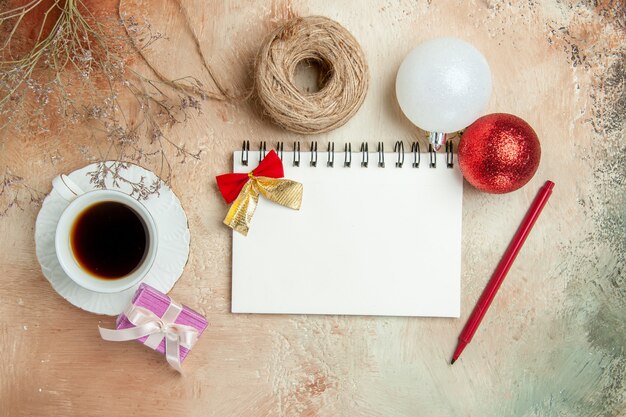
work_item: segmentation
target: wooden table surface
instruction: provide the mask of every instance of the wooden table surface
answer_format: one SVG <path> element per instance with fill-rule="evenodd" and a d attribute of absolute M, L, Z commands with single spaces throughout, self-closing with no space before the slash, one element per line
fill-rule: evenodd
<path fill-rule="evenodd" d="M 265 119 L 254 102 L 200 101 L 201 108 L 167 130 L 168 139 L 192 153 L 201 151 L 199 159 L 181 157 L 174 146 L 164 147 L 171 168 L 171 184 L 186 211 L 191 231 L 191 253 L 185 272 L 169 295 L 206 315 L 211 325 L 184 364 L 184 377 L 172 371 L 162 357 L 135 343 L 110 343 L 99 339 L 97 325 L 112 326 L 115 318 L 91 314 L 70 305 L 54 291 L 42 275 L 35 254 L 34 227 L 42 196 L 50 190 L 52 177 L 104 158 L 110 140 L 87 124 L 47 130 L 3 128 L 0 147 L 0 416 L 31 416 L 437 416 L 617 416 L 626 414 L 625 186 L 624 132 L 625 60 L 624 4 L 620 1 L 398 1 L 344 2 L 327 0 L 254 2 L 182 1 L 192 32 L 182 24 L 181 11 L 173 0 L 125 1 L 125 14 L 164 36 L 144 51 L 154 66 L 170 78 L 192 75 L 211 85 L 189 33 L 198 36 L 200 48 L 221 82 L 236 93 L 250 87 L 252 62 L 264 35 L 291 16 L 325 15 L 343 24 L 361 44 L 372 72 L 369 92 L 361 109 L 343 128 L 313 137 L 324 146 L 328 141 L 343 142 L 412 140 L 423 135 L 403 117 L 394 99 L 394 76 L 404 55 L 422 39 L 448 34 L 469 40 L 483 52 L 492 67 L 494 89 L 488 112 L 511 112 L 530 122 L 540 137 L 543 155 L 537 174 L 523 189 L 503 196 L 480 193 L 466 183 L 463 192 L 462 319 L 234 315 L 230 313 L 231 233 L 221 222 L 227 210 L 215 187 L 214 175 L 229 171 L 232 152 L 245 140 L 274 142 L 314 139 L 286 132 Z M 557 183 L 552 197 L 473 342 L 456 365 L 448 366 L 456 338 L 532 198 L 547 178 Z M 147 157 L 140 163 L 160 173 L 160 160 Z M 138 150 L 150 147 L 149 137 L 136 137 Z M 114 2 L 98 2 L 105 14 Z M 140 61 L 128 64 L 146 70 Z"/>

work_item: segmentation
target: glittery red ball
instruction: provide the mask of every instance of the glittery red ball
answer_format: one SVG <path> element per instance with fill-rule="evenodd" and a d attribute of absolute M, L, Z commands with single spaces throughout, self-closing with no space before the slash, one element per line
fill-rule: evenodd
<path fill-rule="evenodd" d="M 518 189 L 527 183 L 534 175 L 540 162 L 541 150 L 537 135 L 530 125 L 520 118 L 513 115 L 502 113 L 495 113 L 480 118 L 467 128 L 461 138 L 458 151 L 458 158 L 461 172 L 467 181 L 480 190 L 491 193 L 507 193 Z"/>

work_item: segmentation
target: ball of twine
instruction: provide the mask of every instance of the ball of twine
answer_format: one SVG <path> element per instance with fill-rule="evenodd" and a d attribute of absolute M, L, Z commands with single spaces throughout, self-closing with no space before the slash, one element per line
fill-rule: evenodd
<path fill-rule="evenodd" d="M 315 16 L 292 19 L 271 33 L 263 45 L 257 57 L 255 69 L 255 88 L 257 96 L 266 114 L 282 127 L 294 132 L 304 134 L 315 134 L 329 131 L 343 125 L 354 115 L 361 105 L 366 95 L 369 79 L 367 63 L 361 48 L 355 38 L 342 26 L 336 22 L 324 17 Z M 321 89 L 315 92 L 301 91 L 294 82 L 297 65 L 309 61 L 317 63 L 322 71 L 320 79 Z"/>

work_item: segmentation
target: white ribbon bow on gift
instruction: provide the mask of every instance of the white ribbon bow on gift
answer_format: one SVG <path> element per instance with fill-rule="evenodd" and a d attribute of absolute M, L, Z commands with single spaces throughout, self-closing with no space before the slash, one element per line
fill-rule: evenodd
<path fill-rule="evenodd" d="M 100 335 L 104 340 L 117 342 L 133 340 L 148 336 L 144 344 L 153 349 L 157 348 L 165 337 L 165 354 L 167 362 L 177 371 L 181 373 L 180 346 L 191 349 L 198 339 L 198 331 L 192 326 L 174 323 L 183 309 L 182 305 L 172 301 L 161 318 L 154 313 L 145 308 L 131 304 L 124 314 L 135 327 L 124 329 L 108 329 L 99 327 Z"/>

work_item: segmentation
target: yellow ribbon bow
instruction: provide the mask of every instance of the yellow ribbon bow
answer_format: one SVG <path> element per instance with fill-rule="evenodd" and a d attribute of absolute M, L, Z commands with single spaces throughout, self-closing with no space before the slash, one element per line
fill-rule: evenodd
<path fill-rule="evenodd" d="M 263 195 L 267 199 L 283 206 L 296 210 L 300 209 L 303 192 L 303 185 L 295 181 L 282 178 L 283 174 L 282 162 L 272 149 L 256 169 L 247 174 L 226 174 L 217 177 L 218 186 L 227 202 L 232 201 L 232 196 L 240 189 L 224 220 L 224 224 L 245 236 L 249 230 L 250 224 L 258 203 L 259 195 Z M 267 174 L 265 176 L 259 174 Z"/>

